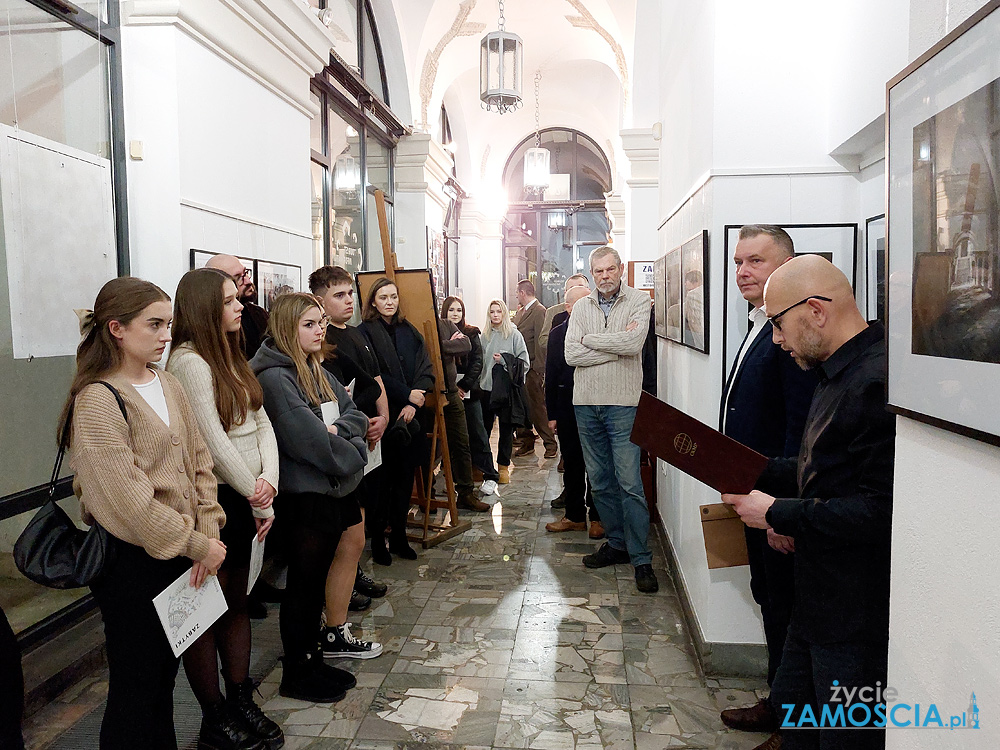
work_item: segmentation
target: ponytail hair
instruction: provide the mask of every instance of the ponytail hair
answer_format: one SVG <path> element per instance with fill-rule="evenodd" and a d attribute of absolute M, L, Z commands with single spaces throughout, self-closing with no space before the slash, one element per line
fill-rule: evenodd
<path fill-rule="evenodd" d="M 85 335 L 77 348 L 76 363 L 76 372 L 59 419 L 57 436 L 60 440 L 72 404 L 79 392 L 91 384 L 117 371 L 123 365 L 124 357 L 117 339 L 109 332 L 110 321 L 117 321 L 122 325 L 128 325 L 150 305 L 157 302 L 170 301 L 170 297 L 159 287 L 152 283 L 135 277 L 126 276 L 109 280 L 99 292 L 92 312 L 81 316 L 81 332 Z"/>

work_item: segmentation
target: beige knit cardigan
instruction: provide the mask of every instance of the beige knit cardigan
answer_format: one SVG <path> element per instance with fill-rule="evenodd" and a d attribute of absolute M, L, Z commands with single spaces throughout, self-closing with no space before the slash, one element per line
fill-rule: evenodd
<path fill-rule="evenodd" d="M 279 457 L 275 433 L 263 408 L 249 411 L 243 423 L 234 425 L 227 431 L 223 428 L 215 401 L 213 374 L 207 361 L 187 343 L 172 350 L 166 369 L 178 379 L 184 389 L 196 418 L 199 430 L 209 449 L 214 463 L 214 473 L 220 483 L 227 484 L 244 497 L 254 495 L 258 478 L 263 478 L 276 489 L 279 481 Z M 256 518 L 267 518 L 274 515 L 273 506 L 266 509 L 250 508 Z"/>
<path fill-rule="evenodd" d="M 193 413 L 179 381 L 165 371 L 155 369 L 162 384 L 170 422 L 167 426 L 125 377 L 116 375 L 103 378 L 118 390 L 126 406 L 127 424 L 111 391 L 97 383 L 82 389 L 75 401 L 71 437 L 70 464 L 75 473 L 74 492 L 79 497 L 83 519 L 90 524 L 94 519 L 115 537 L 142 547 L 155 559 L 169 559 L 182 556 L 202 562 L 209 554 L 209 538 L 217 539 L 226 516 L 217 501 L 216 483 L 210 454 L 199 432 Z"/>

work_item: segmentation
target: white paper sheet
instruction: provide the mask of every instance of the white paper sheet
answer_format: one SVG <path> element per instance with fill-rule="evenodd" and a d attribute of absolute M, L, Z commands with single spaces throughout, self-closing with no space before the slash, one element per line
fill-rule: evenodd
<path fill-rule="evenodd" d="M 366 475 L 374 469 L 382 465 L 382 459 L 381 440 L 375 446 L 374 450 L 369 448 L 368 453 L 368 460 L 363 473 Z"/>
<path fill-rule="evenodd" d="M 333 425 L 340 416 L 339 404 L 335 401 L 329 401 L 321 403 L 321 411 L 323 420 L 326 425 L 329 426 Z"/>
<path fill-rule="evenodd" d="M 178 657 L 220 617 L 228 608 L 222 589 L 216 576 L 209 576 L 200 588 L 192 588 L 189 583 L 192 570 L 188 569 L 162 592 L 153 599 L 153 603 L 175 657 Z"/>
<path fill-rule="evenodd" d="M 353 393 L 356 381 L 356 379 L 352 379 L 348 385 L 346 385 L 345 389 L 350 397 L 353 399 L 355 394 Z"/>
<path fill-rule="evenodd" d="M 247 594 L 249 595 L 261 572 L 264 559 L 264 550 L 265 542 L 258 541 L 258 537 L 255 533 L 251 542 L 251 551 L 250 566 L 247 589 Z"/>

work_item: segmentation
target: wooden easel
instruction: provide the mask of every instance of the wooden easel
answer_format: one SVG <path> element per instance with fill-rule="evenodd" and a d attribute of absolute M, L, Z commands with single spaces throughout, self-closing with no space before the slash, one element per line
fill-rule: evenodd
<path fill-rule="evenodd" d="M 426 405 L 434 411 L 433 426 L 428 436 L 430 441 L 430 460 L 428 470 L 418 466 L 411 502 L 423 511 L 423 522 L 409 521 L 408 528 L 420 531 L 407 533 L 408 539 L 420 543 L 425 550 L 471 528 L 471 522 L 459 520 L 443 409 L 447 402 L 443 364 L 437 326 L 437 315 L 429 270 L 421 269 L 405 270 L 398 266 L 389 231 L 383 191 L 375 189 L 374 194 L 379 224 L 385 271 L 358 274 L 360 300 L 366 300 L 370 289 L 376 279 L 383 275 L 397 286 L 407 320 L 423 333 L 435 379 L 435 389 L 426 395 Z M 446 487 L 446 498 L 438 499 L 432 498 L 433 468 L 440 454 Z M 431 516 L 440 509 L 446 509 L 448 514 L 446 523 L 431 523 Z"/>

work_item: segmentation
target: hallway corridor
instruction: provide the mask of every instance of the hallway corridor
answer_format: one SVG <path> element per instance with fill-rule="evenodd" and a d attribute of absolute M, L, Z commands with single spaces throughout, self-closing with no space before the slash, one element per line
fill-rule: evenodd
<path fill-rule="evenodd" d="M 679 604 L 658 545 L 654 545 L 654 565 L 662 587 L 657 595 L 638 594 L 630 566 L 587 571 L 580 560 L 596 546 L 581 532 L 546 534 L 544 524 L 559 516 L 548 505 L 561 486 L 554 461 L 519 462 L 493 512 L 470 516 L 474 527 L 463 535 L 424 552 L 413 562 L 395 560 L 389 569 L 365 563 L 367 569 L 390 586 L 388 595 L 352 621 L 361 623 L 365 637 L 382 641 L 386 652 L 377 659 L 337 664 L 356 672 L 359 685 L 334 705 L 313 705 L 280 697 L 276 604 L 265 621 L 255 623 L 253 676 L 260 678 L 263 710 L 284 726 L 287 750 L 381 750 L 391 748 L 530 748 L 534 750 L 659 750 L 663 748 L 751 749 L 766 736 L 725 731 L 718 718 L 720 707 L 756 702 L 754 690 L 766 687 L 759 681 L 703 679 L 693 663 Z M 60 698 L 28 722 L 29 748 L 95 748 L 106 675 L 97 675 Z M 199 716 L 181 669 L 176 697 L 179 746 L 194 749 Z"/>

